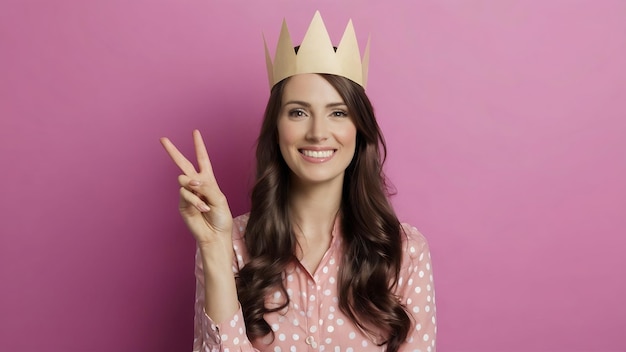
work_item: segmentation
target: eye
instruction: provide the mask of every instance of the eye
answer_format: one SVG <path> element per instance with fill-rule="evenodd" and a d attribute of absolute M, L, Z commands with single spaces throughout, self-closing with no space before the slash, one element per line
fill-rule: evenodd
<path fill-rule="evenodd" d="M 332 114 L 333 117 L 348 117 L 348 113 L 346 111 L 342 110 L 335 110 L 337 111 L 333 111 Z"/>
<path fill-rule="evenodd" d="M 306 112 L 304 110 L 300 109 L 293 109 L 288 112 L 288 116 L 293 117 L 302 117 L 306 116 Z"/>

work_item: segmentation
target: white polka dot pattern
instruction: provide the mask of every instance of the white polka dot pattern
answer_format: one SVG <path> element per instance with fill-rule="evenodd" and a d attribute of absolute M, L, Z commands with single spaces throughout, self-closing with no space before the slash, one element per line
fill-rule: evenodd
<path fill-rule="evenodd" d="M 298 263 L 289 268 L 283 276 L 290 302 L 289 306 L 280 312 L 268 314 L 264 317 L 276 335 L 273 341 L 268 336 L 250 342 L 245 333 L 245 326 L 241 309 L 228 321 L 216 325 L 204 312 L 204 279 L 200 254 L 196 254 L 196 295 L 193 351 L 327 351 L 386 351 L 379 345 L 356 327 L 338 308 L 337 276 L 342 257 L 340 252 L 341 235 L 336 224 L 330 246 L 314 273 L 309 273 Z M 416 228 L 403 224 L 403 229 L 406 234 L 401 272 L 395 293 L 416 322 L 400 351 L 435 351 L 436 324 L 435 311 L 435 294 L 432 280 L 431 261 L 427 242 Z M 235 253 L 233 269 L 237 271 L 245 264 L 247 256 L 243 239 L 243 234 L 248 218 L 246 214 L 235 219 L 233 237 L 233 248 Z M 276 291 L 265 299 L 269 306 L 283 302 L 285 298 L 281 292 Z"/>

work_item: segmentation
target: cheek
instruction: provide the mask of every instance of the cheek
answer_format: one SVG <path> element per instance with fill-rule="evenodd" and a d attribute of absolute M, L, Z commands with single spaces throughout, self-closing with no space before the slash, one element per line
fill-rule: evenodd
<path fill-rule="evenodd" d="M 351 126 L 347 126 L 336 133 L 337 138 L 340 139 L 341 143 L 346 146 L 353 146 L 356 144 L 356 140 L 357 132 L 356 127 L 353 125 L 349 125 Z"/>
<path fill-rule="evenodd" d="M 277 127 L 278 141 L 281 151 L 285 154 L 286 149 L 295 142 L 297 138 L 295 129 L 289 127 L 288 124 L 282 123 L 279 122 Z"/>

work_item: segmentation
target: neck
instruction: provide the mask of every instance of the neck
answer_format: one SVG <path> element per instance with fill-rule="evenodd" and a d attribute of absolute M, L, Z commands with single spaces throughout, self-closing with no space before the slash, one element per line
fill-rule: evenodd
<path fill-rule="evenodd" d="M 297 185 L 291 188 L 290 201 L 292 220 L 296 226 L 296 231 L 301 233 L 297 234 L 308 239 L 313 238 L 326 237 L 330 238 L 331 231 L 340 208 L 342 192 L 342 180 L 335 180 L 335 182 L 314 185 L 306 187 Z"/>

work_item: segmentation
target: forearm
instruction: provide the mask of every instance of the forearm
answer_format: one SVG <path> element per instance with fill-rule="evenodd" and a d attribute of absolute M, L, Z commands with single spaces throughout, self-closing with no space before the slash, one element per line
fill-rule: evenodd
<path fill-rule="evenodd" d="M 220 323 L 225 320 L 230 318 L 237 312 L 239 305 L 234 275 L 232 267 L 233 263 L 233 257 L 232 244 L 229 240 L 222 243 L 215 243 L 210 246 L 200 248 L 203 266 L 205 301 L 204 307 L 207 315 L 216 323 Z"/>

